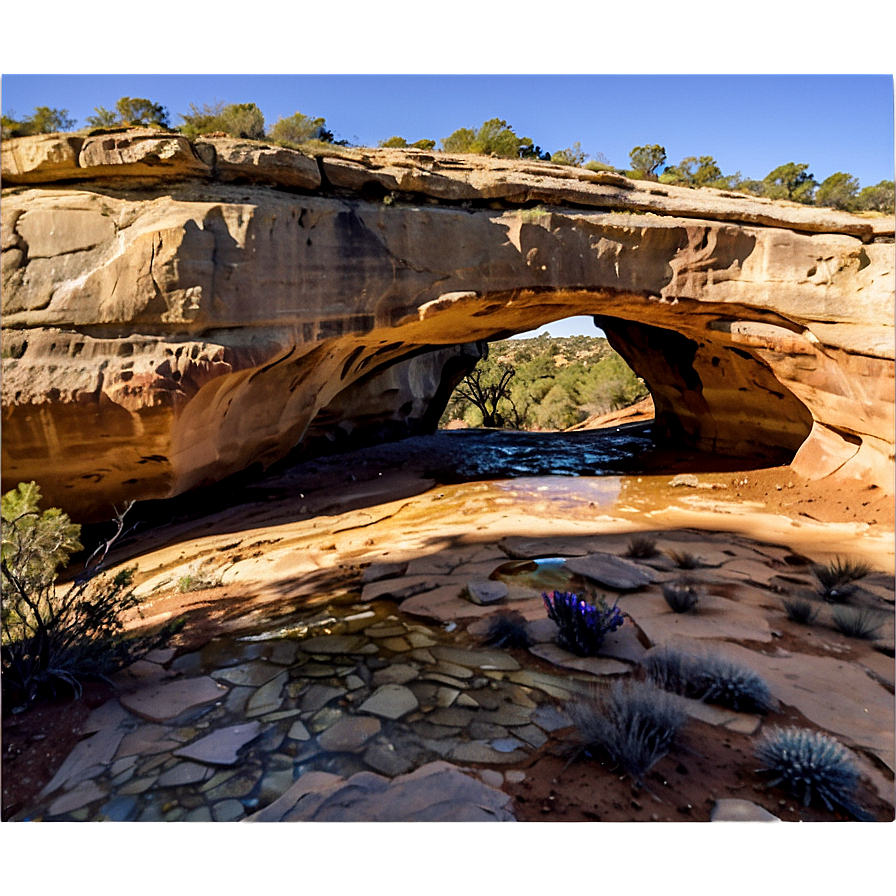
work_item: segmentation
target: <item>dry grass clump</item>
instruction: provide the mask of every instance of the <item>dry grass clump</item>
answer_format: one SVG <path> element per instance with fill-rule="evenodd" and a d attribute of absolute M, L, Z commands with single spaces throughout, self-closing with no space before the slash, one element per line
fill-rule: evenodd
<path fill-rule="evenodd" d="M 679 704 L 668 694 L 651 684 L 643 682 L 615 682 L 609 690 L 575 697 L 566 704 L 565 708 L 575 727 L 581 750 L 587 753 L 602 749 L 634 779 L 640 781 L 649 769 L 668 752 L 679 730 L 686 720 L 686 714 Z"/>

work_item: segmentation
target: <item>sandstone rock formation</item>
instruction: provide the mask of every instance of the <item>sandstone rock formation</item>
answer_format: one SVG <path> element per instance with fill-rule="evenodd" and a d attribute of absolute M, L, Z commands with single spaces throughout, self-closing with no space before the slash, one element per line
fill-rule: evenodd
<path fill-rule="evenodd" d="M 299 444 L 392 437 L 433 427 L 453 387 L 480 356 L 481 344 L 572 315 L 590 314 L 652 390 L 659 431 L 695 447 L 735 454 L 791 457 L 798 472 L 813 476 L 837 474 L 893 489 L 894 280 L 893 219 L 855 216 L 712 190 L 687 190 L 561 166 L 414 151 L 329 149 L 316 155 L 252 142 L 134 130 L 92 136 L 50 135 L 3 142 L 3 487 L 36 478 L 48 499 L 81 519 L 102 517 L 123 500 L 165 497 L 283 457 Z"/>

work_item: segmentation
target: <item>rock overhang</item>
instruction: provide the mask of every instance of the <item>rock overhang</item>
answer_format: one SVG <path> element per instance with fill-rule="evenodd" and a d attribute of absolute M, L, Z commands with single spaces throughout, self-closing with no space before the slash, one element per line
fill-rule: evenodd
<path fill-rule="evenodd" d="M 21 479 L 43 479 L 53 500 L 88 513 L 127 497 L 163 497 L 259 463 L 265 467 L 311 434 L 356 432 L 374 438 L 432 427 L 453 386 L 480 356 L 476 344 L 573 315 L 596 314 L 613 343 L 651 387 L 662 427 L 691 445 L 731 453 L 796 452 L 804 473 L 839 472 L 892 486 L 893 222 L 635 181 L 558 166 L 414 152 L 342 150 L 315 158 L 284 148 L 224 139 L 199 140 L 132 132 L 85 139 L 65 164 L 65 135 L 4 142 L 4 183 L 20 182 L 4 196 L 4 489 Z"/>

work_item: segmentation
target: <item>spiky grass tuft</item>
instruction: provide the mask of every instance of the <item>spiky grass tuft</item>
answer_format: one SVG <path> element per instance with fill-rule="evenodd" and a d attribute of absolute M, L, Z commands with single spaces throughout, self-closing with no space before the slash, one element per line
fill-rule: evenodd
<path fill-rule="evenodd" d="M 649 653 L 646 665 L 648 675 L 658 686 L 666 690 L 709 703 L 725 706 L 739 712 L 766 713 L 774 707 L 774 700 L 764 679 L 745 666 L 721 657 L 709 655 L 693 655 L 671 648 L 659 648 Z"/>
<path fill-rule="evenodd" d="M 868 563 L 838 557 L 827 564 L 814 564 L 813 572 L 818 582 L 818 590 L 824 599 L 834 603 L 842 603 L 848 600 L 856 590 L 855 583 L 868 575 L 874 569 Z"/>
<path fill-rule="evenodd" d="M 804 625 L 811 625 L 815 620 L 819 611 L 819 607 L 813 602 L 807 599 L 801 598 L 784 598 L 781 602 L 788 619 L 793 622 Z"/>
<path fill-rule="evenodd" d="M 777 775 L 769 786 L 785 785 L 807 808 L 816 797 L 831 812 L 838 806 L 860 819 L 867 820 L 868 816 L 854 803 L 853 796 L 860 779 L 859 771 L 849 751 L 835 739 L 819 732 L 793 727 L 775 728 L 763 734 L 754 753 L 764 766 L 757 772 Z"/>
<path fill-rule="evenodd" d="M 702 558 L 685 551 L 670 550 L 666 552 L 670 559 L 674 562 L 676 566 L 682 569 L 692 570 L 697 569 L 702 567 Z"/>
<path fill-rule="evenodd" d="M 585 753 L 602 749 L 634 779 L 640 781 L 649 769 L 668 752 L 679 730 L 686 720 L 686 714 L 679 704 L 668 694 L 650 684 L 642 682 L 616 682 L 609 690 L 575 697 L 567 703 L 565 708 L 576 729 L 576 733 Z"/>
<path fill-rule="evenodd" d="M 832 610 L 832 621 L 837 630 L 848 637 L 863 640 L 875 640 L 884 620 L 883 615 L 873 610 L 856 608 L 845 606 L 838 606 Z"/>
<path fill-rule="evenodd" d="M 485 644 L 503 648 L 528 648 L 532 643 L 526 620 L 520 612 L 512 610 L 502 610 L 490 618 L 487 631 L 483 640 Z"/>
<path fill-rule="evenodd" d="M 669 607 L 676 613 L 684 613 L 690 611 L 697 605 L 700 595 L 700 589 L 689 581 L 683 579 L 678 581 L 665 583 L 662 587 L 662 593 Z"/>
<path fill-rule="evenodd" d="M 648 559 L 656 557 L 661 553 L 658 549 L 656 539 L 649 536 L 641 535 L 636 535 L 631 538 L 624 553 L 625 557 L 633 559 Z"/>

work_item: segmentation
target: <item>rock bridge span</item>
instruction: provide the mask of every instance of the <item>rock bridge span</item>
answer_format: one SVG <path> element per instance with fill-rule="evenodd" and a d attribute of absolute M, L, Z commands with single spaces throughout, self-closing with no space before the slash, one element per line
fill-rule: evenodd
<path fill-rule="evenodd" d="M 573 315 L 592 315 L 654 395 L 659 432 L 695 448 L 750 457 L 789 457 L 803 475 L 851 477 L 893 490 L 894 267 L 892 218 L 864 218 L 715 191 L 679 189 L 560 166 L 407 151 L 336 150 L 316 155 L 214 136 L 196 141 L 146 130 L 83 138 L 60 135 L 3 142 L 3 489 L 35 478 L 49 501 L 83 520 L 103 517 L 125 500 L 168 497 L 281 458 L 298 445 L 348 438 L 363 443 L 432 429 L 456 383 L 479 359 L 483 343 Z"/>

